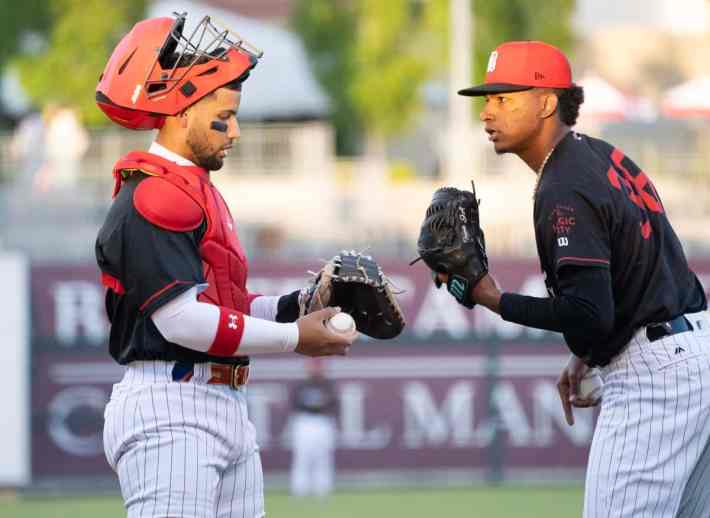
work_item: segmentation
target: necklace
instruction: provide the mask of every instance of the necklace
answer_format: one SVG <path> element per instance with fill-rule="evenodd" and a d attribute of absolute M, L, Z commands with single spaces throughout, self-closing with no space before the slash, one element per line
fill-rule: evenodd
<path fill-rule="evenodd" d="M 547 154 L 544 159 L 537 171 L 535 176 L 537 176 L 533 192 L 533 200 L 535 200 L 544 168 L 547 162 L 554 150 L 556 146 L 553 146 Z"/>

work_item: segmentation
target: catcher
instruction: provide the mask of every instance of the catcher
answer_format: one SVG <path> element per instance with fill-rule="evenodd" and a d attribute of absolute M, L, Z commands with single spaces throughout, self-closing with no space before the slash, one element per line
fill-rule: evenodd
<path fill-rule="evenodd" d="M 311 356 L 345 355 L 358 333 L 335 334 L 322 324 L 338 312 L 338 302 L 355 315 L 360 332 L 384 336 L 397 329 L 380 318 L 377 302 L 388 292 L 376 262 L 353 253 L 342 256 L 307 289 L 280 296 L 262 296 L 247 290 L 248 262 L 226 203 L 211 180 L 239 136 L 238 111 L 245 82 L 263 54 L 231 30 L 215 25 L 207 15 L 185 34 L 186 14 L 171 17 L 142 20 L 121 40 L 107 63 L 96 90 L 96 102 L 111 120 L 131 130 L 159 130 L 148 151 L 133 151 L 115 163 L 113 201 L 96 240 L 96 259 L 106 291 L 106 309 L 111 326 L 108 352 L 125 369 L 123 379 L 115 385 L 106 408 L 103 440 L 106 458 L 118 476 L 128 516 L 264 517 L 263 478 L 255 430 L 248 416 L 245 386 L 248 380 L 250 356 L 290 352 Z"/>

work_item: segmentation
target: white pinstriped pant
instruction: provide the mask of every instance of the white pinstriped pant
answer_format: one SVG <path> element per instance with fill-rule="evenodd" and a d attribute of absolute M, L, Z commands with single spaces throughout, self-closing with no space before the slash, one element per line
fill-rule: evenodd
<path fill-rule="evenodd" d="M 188 382 L 173 382 L 171 372 L 174 362 L 132 362 L 120 383 L 115 384 L 105 411 L 105 421 L 103 434 L 105 454 L 110 465 L 117 472 L 125 505 L 129 518 L 161 517 L 202 518 L 249 517 L 264 517 L 263 474 L 254 428 L 247 416 L 247 407 L 244 389 L 235 390 L 225 385 L 205 384 L 210 375 L 208 365 L 196 364 L 193 378 Z"/>
<path fill-rule="evenodd" d="M 710 318 L 706 312 L 686 315 L 695 331 L 676 334 L 649 343 L 644 328 L 636 333 L 625 350 L 600 371 L 605 382 L 601 412 L 597 422 L 588 462 L 585 493 L 584 518 L 709 518 L 710 512 Z"/>

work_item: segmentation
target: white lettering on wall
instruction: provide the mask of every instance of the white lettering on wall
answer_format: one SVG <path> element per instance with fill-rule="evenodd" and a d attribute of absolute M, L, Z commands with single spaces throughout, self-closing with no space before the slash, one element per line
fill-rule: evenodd
<path fill-rule="evenodd" d="M 390 443 L 392 435 L 391 427 L 387 425 L 382 425 L 367 429 L 365 409 L 366 384 L 358 382 L 352 382 L 341 385 L 339 397 L 340 409 L 340 446 L 345 448 L 358 449 L 382 449 Z"/>
<path fill-rule="evenodd" d="M 541 381 L 536 383 L 533 392 L 533 413 L 535 440 L 535 445 L 542 446 L 551 446 L 555 440 L 559 440 L 559 435 L 554 433 L 554 427 L 570 440 L 574 445 L 583 446 L 590 443 L 594 429 L 594 411 L 587 409 L 573 409 L 575 420 L 575 425 L 570 427 L 566 423 L 557 388 L 553 382 Z"/>
<path fill-rule="evenodd" d="M 89 434 L 77 432 L 70 424 L 72 416 L 82 411 L 85 416 L 93 417 L 102 416 L 109 396 L 103 389 L 90 386 L 79 386 L 66 388 L 55 394 L 48 406 L 48 417 L 47 421 L 48 433 L 53 442 L 62 450 L 71 454 L 83 457 L 91 457 L 103 452 L 101 429 L 98 428 Z"/>
<path fill-rule="evenodd" d="M 282 277 L 278 278 L 270 277 L 250 277 L 248 281 L 248 288 L 250 292 L 273 296 L 287 294 L 304 287 L 309 282 L 309 275 L 305 272 L 303 278 L 295 277 Z"/>
<path fill-rule="evenodd" d="M 474 406 L 473 401 L 474 391 L 473 382 L 467 381 L 460 381 L 452 385 L 440 407 L 438 408 L 430 391 L 426 384 L 416 381 L 407 383 L 403 387 L 403 406 L 404 421 L 403 440 L 405 445 L 410 448 L 419 448 L 426 445 L 442 445 L 450 441 L 455 446 L 470 446 L 474 444 L 475 435 L 473 419 Z"/>
<path fill-rule="evenodd" d="M 532 275 L 527 277 L 521 286 L 520 293 L 525 295 L 537 297 L 548 297 L 549 295 L 545 285 L 544 276 L 540 274 L 536 275 Z M 539 338 L 548 332 L 543 330 L 530 327 L 526 327 L 525 330 L 526 334 L 532 338 Z"/>
<path fill-rule="evenodd" d="M 419 338 L 427 338 L 437 331 L 443 331 L 453 338 L 464 338 L 469 332 L 470 325 L 466 315 L 467 309 L 457 303 L 444 287 L 437 289 L 433 284 L 425 294 L 413 324 L 413 332 Z"/>
<path fill-rule="evenodd" d="M 526 415 L 522 404 L 512 383 L 506 381 L 502 381 L 496 384 L 492 396 L 492 403 L 498 413 L 501 430 L 507 430 L 511 445 L 520 447 L 530 445 L 532 436 L 531 428 Z"/>
<path fill-rule="evenodd" d="M 83 337 L 94 346 L 102 346 L 108 334 L 108 327 L 104 311 L 103 288 L 96 283 L 85 281 L 61 281 L 55 283 L 52 290 L 52 294 L 54 301 L 54 334 L 63 346 L 71 347 L 78 338 Z"/>

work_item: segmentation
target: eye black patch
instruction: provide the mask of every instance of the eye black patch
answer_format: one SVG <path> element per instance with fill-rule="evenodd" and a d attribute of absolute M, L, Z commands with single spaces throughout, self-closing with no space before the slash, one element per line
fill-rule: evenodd
<path fill-rule="evenodd" d="M 213 130 L 225 133 L 228 131 L 228 126 L 226 123 L 219 121 L 212 121 L 211 124 L 210 128 Z"/>

